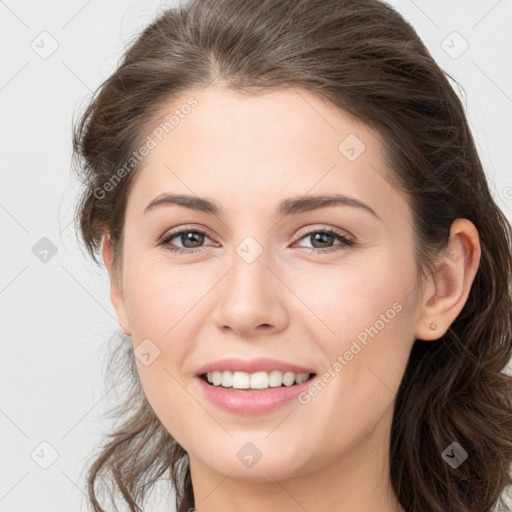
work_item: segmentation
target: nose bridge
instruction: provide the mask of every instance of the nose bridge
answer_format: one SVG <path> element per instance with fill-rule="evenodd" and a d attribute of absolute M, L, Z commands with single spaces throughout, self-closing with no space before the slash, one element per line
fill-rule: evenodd
<path fill-rule="evenodd" d="M 229 259 L 229 270 L 222 283 L 217 293 L 218 302 L 216 320 L 218 327 L 222 328 L 228 326 L 237 332 L 247 334 L 260 325 L 263 325 L 282 328 L 286 318 L 285 309 L 280 300 L 278 279 L 268 267 L 273 267 L 273 259 L 270 249 L 252 235 L 246 235 L 238 245 L 234 246 L 234 250 Z"/>
<path fill-rule="evenodd" d="M 269 291 L 269 278 L 273 278 L 272 274 L 267 267 L 271 264 L 272 256 L 268 246 L 264 247 L 265 242 L 260 235 L 258 241 L 254 235 L 246 235 L 238 245 L 234 249 L 231 260 L 232 269 L 230 273 L 229 281 L 229 288 L 235 295 L 242 294 L 242 298 L 249 298 L 248 294 L 257 295 L 266 295 Z"/>

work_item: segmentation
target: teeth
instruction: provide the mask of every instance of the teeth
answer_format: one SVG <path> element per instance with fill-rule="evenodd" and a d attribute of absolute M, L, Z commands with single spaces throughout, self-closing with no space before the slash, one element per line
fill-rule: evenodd
<path fill-rule="evenodd" d="M 207 381 L 215 386 L 221 386 L 226 388 L 243 389 L 266 389 L 270 387 L 290 386 L 304 382 L 309 378 L 310 374 L 306 373 L 281 372 L 276 370 L 269 372 L 262 371 L 249 374 L 250 373 L 235 371 L 236 372 L 226 371 L 215 371 L 207 373 Z"/>

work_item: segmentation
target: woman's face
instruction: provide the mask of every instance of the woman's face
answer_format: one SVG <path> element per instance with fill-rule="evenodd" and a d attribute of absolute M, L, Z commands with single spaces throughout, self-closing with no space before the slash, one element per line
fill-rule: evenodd
<path fill-rule="evenodd" d="M 120 322 L 133 336 L 139 374 L 146 396 L 163 425 L 189 454 L 192 468 L 262 483 L 310 473 L 323 467 L 346 466 L 353 472 L 363 471 L 367 460 L 386 460 L 394 401 L 419 324 L 412 217 L 406 200 L 384 179 L 386 169 L 378 136 L 363 124 L 308 92 L 291 89 L 252 97 L 216 87 L 188 93 L 170 107 L 164 122 L 174 113 L 172 129 L 157 128 L 147 139 L 149 150 L 129 194 L 125 219 L 121 281 L 113 285 L 112 297 Z M 270 371 L 271 388 L 256 390 L 228 390 L 206 382 L 196 374 L 205 372 L 205 364 L 212 370 L 235 372 L 236 386 L 267 385 Z M 293 367 L 317 375 L 296 387 L 272 380 Z M 166 195 L 188 196 L 189 207 L 168 201 L 150 204 Z M 349 198 L 334 202 L 301 202 L 299 198 L 336 196 Z M 218 360 L 241 359 L 229 365 Z M 255 359 L 275 359 L 266 365 Z"/>

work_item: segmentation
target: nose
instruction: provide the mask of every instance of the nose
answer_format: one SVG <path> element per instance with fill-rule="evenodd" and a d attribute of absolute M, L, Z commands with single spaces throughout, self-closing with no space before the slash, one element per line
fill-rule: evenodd
<path fill-rule="evenodd" d="M 253 337 L 265 334 L 277 333 L 287 328 L 289 317 L 286 304 L 286 298 L 290 293 L 279 277 L 278 272 L 264 251 L 254 261 L 246 260 L 236 252 L 232 259 L 232 266 L 216 288 L 216 297 L 217 305 L 214 315 L 214 321 L 217 327 L 224 331 L 231 331 L 240 337 Z"/>

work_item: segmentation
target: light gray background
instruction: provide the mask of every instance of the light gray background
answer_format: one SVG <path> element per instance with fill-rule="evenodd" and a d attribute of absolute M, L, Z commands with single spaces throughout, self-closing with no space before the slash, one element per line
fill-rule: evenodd
<path fill-rule="evenodd" d="M 172 2 L 75 0 L 47 2 L 0 0 L 0 124 L 1 158 L 0 220 L 2 229 L 0 259 L 1 354 L 0 445 L 0 508 L 1 512 L 86 511 L 82 477 L 84 463 L 109 425 L 100 415 L 116 398 L 103 385 L 102 372 L 106 341 L 118 328 L 110 301 L 107 273 L 93 264 L 78 247 L 71 222 L 77 187 L 70 172 L 70 131 L 72 115 L 78 113 L 88 95 L 113 72 L 124 48 L 160 9 L 171 6 Z M 512 113 L 512 76 L 510 59 L 512 46 L 512 0 L 451 1 L 397 0 L 391 2 L 414 26 L 440 65 L 462 85 L 465 105 L 496 201 L 511 219 L 512 215 L 511 134 L 509 119 Z M 58 252 L 43 263 L 31 250 L 45 236 L 57 247 Z M 38 465 L 51 462 L 52 450 L 41 442 L 48 442 L 59 455 L 46 470 Z M 51 56 L 45 55 L 58 43 L 58 47 Z M 466 40 L 469 48 L 459 56 Z M 173 510 L 171 504 L 159 510 Z"/>

